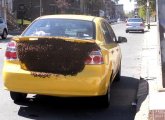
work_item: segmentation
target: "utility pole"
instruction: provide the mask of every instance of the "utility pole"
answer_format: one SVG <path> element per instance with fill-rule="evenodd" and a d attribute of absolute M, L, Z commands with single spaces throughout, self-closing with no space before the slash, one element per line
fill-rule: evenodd
<path fill-rule="evenodd" d="M 150 0 L 147 0 L 147 12 L 146 10 L 147 23 L 148 29 L 150 29 Z"/>
<path fill-rule="evenodd" d="M 6 24 L 7 22 L 7 4 L 6 0 L 3 1 L 4 14 L 4 20 Z"/>
<path fill-rule="evenodd" d="M 40 16 L 42 16 L 43 9 L 42 4 L 42 0 L 40 0 Z"/>
<path fill-rule="evenodd" d="M 108 1 L 104 0 L 104 7 L 103 5 L 104 9 L 104 18 L 106 18 L 106 12 L 107 14 L 106 10 L 107 12 L 106 6 L 107 2 Z"/>

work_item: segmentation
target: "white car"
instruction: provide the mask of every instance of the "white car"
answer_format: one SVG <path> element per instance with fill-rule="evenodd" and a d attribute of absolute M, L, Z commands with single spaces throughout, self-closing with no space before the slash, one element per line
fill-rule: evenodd
<path fill-rule="evenodd" d="M 122 22 L 122 19 L 118 18 L 117 21 L 118 23 Z"/>
<path fill-rule="evenodd" d="M 140 18 L 129 18 L 126 23 L 126 33 L 127 33 L 131 31 L 142 31 L 140 32 L 144 33 L 145 26 L 143 20 Z"/>
<path fill-rule="evenodd" d="M 6 39 L 8 34 L 8 30 L 7 25 L 1 17 L 0 19 L 0 35 L 2 39 Z"/>

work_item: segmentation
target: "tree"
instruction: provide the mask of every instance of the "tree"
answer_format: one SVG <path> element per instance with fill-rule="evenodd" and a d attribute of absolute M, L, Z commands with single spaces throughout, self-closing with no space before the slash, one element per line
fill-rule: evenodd
<path fill-rule="evenodd" d="M 144 19 L 146 18 L 146 8 L 144 7 L 140 7 L 138 12 L 140 17 Z"/>
<path fill-rule="evenodd" d="M 128 13 L 125 15 L 129 18 L 133 17 L 134 15 L 134 11 L 132 11 Z"/>
<path fill-rule="evenodd" d="M 103 1 L 101 0 L 90 0 L 86 1 L 86 4 L 88 8 L 88 14 L 92 15 L 96 15 L 96 17 L 99 13 L 99 10 L 102 9 L 103 9 Z"/>
<path fill-rule="evenodd" d="M 151 8 L 151 12 L 153 16 L 154 15 L 156 11 L 156 0 L 151 0 L 150 4 Z"/>
<path fill-rule="evenodd" d="M 155 15 L 156 11 L 156 0 L 137 0 L 137 2 L 139 9 L 139 13 L 141 16 L 141 17 L 145 18 L 146 15 L 145 15 L 147 8 L 147 1 L 151 2 L 150 3 L 150 12 L 151 16 L 154 15 Z M 130 0 L 130 2 L 133 1 L 135 0 Z"/>
<path fill-rule="evenodd" d="M 55 3 L 58 9 L 59 13 L 64 13 L 67 8 L 71 5 L 69 1 L 68 3 L 68 0 L 54 0 Z"/>
<path fill-rule="evenodd" d="M 118 4 L 119 0 L 114 0 L 115 3 Z"/>

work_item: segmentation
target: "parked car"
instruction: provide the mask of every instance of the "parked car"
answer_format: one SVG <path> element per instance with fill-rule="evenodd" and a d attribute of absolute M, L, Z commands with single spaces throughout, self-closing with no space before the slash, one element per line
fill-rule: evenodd
<path fill-rule="evenodd" d="M 112 18 L 108 20 L 109 24 L 113 24 L 113 23 L 117 22 L 117 19 L 113 18 Z"/>
<path fill-rule="evenodd" d="M 55 96 L 64 97 L 77 97 L 94 96 L 100 100 L 102 105 L 108 106 L 110 101 L 110 89 L 111 85 L 114 80 L 118 81 L 120 80 L 121 64 L 121 51 L 118 43 L 124 42 L 128 41 L 123 37 L 119 37 L 117 39 L 109 23 L 104 19 L 100 17 L 89 16 L 81 15 L 51 15 L 49 16 L 44 16 L 40 17 L 33 21 L 31 25 L 22 33 L 20 37 L 13 38 L 14 41 L 8 43 L 5 56 L 6 58 L 3 69 L 3 75 L 4 85 L 6 89 L 10 91 L 11 98 L 15 101 L 21 101 L 25 99 L 28 93 L 35 94 Z"/>
<path fill-rule="evenodd" d="M 117 20 L 118 23 L 122 22 L 122 20 L 123 19 L 119 18 Z"/>
<path fill-rule="evenodd" d="M 2 39 L 6 39 L 8 34 L 8 29 L 6 24 L 2 18 L 0 16 L 0 35 Z"/>
<path fill-rule="evenodd" d="M 126 22 L 126 33 L 130 32 L 131 31 L 142 31 L 140 32 L 144 33 L 145 26 L 143 20 L 140 18 L 128 18 Z"/>

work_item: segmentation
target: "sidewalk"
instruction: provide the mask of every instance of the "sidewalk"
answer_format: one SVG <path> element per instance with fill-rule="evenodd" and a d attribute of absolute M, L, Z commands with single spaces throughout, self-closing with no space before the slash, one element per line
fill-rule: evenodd
<path fill-rule="evenodd" d="M 162 85 L 162 80 L 161 65 L 160 46 L 160 42 L 159 38 L 158 29 L 157 23 L 151 23 L 151 27 L 145 34 L 144 42 L 142 52 L 141 72 L 139 86 L 137 97 L 137 113 L 135 117 L 135 120 L 165 120 L 165 113 L 164 111 L 164 115 L 162 110 L 165 110 L 165 92 L 158 92 L 163 88 Z"/>

